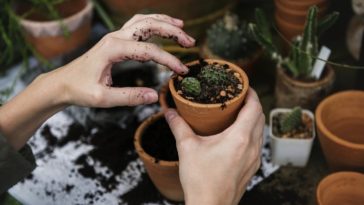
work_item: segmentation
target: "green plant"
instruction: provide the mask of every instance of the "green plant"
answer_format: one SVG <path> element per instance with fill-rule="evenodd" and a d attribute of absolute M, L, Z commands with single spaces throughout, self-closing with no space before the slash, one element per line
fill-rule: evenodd
<path fill-rule="evenodd" d="M 224 18 L 219 20 L 211 26 L 207 32 L 207 45 L 210 50 L 215 54 L 223 58 L 235 60 L 241 58 L 247 57 L 251 51 L 256 49 L 257 45 L 251 37 L 250 37 L 247 24 L 246 22 L 240 22 L 237 15 L 229 13 L 227 13 Z"/>
<path fill-rule="evenodd" d="M 313 68 L 313 65 L 318 53 L 318 37 L 335 23 L 339 15 L 339 12 L 334 12 L 326 16 L 319 22 L 317 18 L 318 8 L 315 6 L 311 6 L 309 10 L 306 20 L 303 34 L 298 36 L 293 40 L 290 54 L 286 57 L 282 57 L 282 55 L 278 48 L 277 44 L 274 42 L 268 21 L 264 13 L 261 9 L 256 9 L 255 16 L 256 23 L 250 23 L 249 28 L 256 41 L 269 53 L 272 59 L 276 61 L 278 65 L 287 70 L 296 78 L 300 78 L 309 79 Z"/>
<path fill-rule="evenodd" d="M 187 77 L 183 79 L 181 83 L 182 89 L 185 93 L 193 96 L 197 96 L 200 95 L 201 91 L 201 86 L 199 80 L 193 77 Z"/>
<path fill-rule="evenodd" d="M 287 113 L 280 122 L 280 127 L 282 132 L 286 133 L 296 129 L 302 124 L 302 109 L 299 107 L 294 107 L 291 112 Z"/>
<path fill-rule="evenodd" d="M 225 85 L 229 83 L 228 72 L 224 68 L 217 64 L 208 64 L 203 67 L 198 75 L 198 77 L 206 82 L 210 85 Z"/>

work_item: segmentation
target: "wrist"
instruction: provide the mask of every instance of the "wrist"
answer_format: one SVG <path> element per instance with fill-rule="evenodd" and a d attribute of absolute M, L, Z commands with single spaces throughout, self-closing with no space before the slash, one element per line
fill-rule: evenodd
<path fill-rule="evenodd" d="M 198 205 L 202 204 L 211 205 L 228 205 L 233 204 L 233 200 L 231 196 L 227 196 L 231 194 L 218 194 L 208 193 L 210 194 L 204 193 L 195 193 L 193 194 L 185 194 L 185 197 L 186 205 Z"/>

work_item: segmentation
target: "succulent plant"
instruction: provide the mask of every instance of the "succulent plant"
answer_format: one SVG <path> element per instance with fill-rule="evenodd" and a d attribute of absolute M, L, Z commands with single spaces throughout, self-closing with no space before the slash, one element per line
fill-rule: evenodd
<path fill-rule="evenodd" d="M 182 89 L 186 94 L 194 96 L 198 96 L 201 92 L 201 87 L 200 83 L 198 79 L 193 77 L 186 77 L 182 80 L 181 85 Z"/>
<path fill-rule="evenodd" d="M 228 73 L 226 69 L 217 64 L 211 64 L 204 66 L 201 70 L 201 71 L 198 75 L 198 77 L 206 82 L 210 85 L 225 85 L 229 83 Z"/>
<path fill-rule="evenodd" d="M 295 129 L 302 124 L 302 109 L 299 107 L 295 107 L 292 111 L 286 114 L 280 122 L 281 131 L 285 133 L 291 131 Z"/>
<path fill-rule="evenodd" d="M 303 34 L 298 36 L 293 40 L 290 55 L 284 59 L 276 44 L 274 43 L 270 29 L 270 25 L 265 15 L 261 9 L 256 9 L 255 16 L 256 24 L 250 23 L 249 26 L 250 31 L 258 43 L 270 54 L 272 59 L 274 60 L 285 69 L 289 70 L 295 78 L 301 77 L 306 78 L 310 78 L 310 77 L 316 57 L 318 53 L 318 39 L 319 35 L 332 26 L 338 18 L 339 14 L 338 12 L 334 12 L 326 16 L 320 21 L 317 20 L 318 10 L 317 6 L 312 6 L 309 10 L 307 17 Z"/>
<path fill-rule="evenodd" d="M 239 22 L 237 15 L 229 13 L 227 13 L 224 18 L 219 20 L 208 29 L 207 34 L 207 45 L 210 50 L 215 54 L 223 58 L 233 60 L 246 57 L 249 53 L 253 49 L 257 46 L 253 39 L 249 35 L 247 23 L 243 22 Z"/>

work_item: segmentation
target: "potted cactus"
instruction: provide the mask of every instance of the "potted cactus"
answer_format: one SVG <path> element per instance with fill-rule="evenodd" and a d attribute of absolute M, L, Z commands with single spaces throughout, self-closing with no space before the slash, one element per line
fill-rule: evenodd
<path fill-rule="evenodd" d="M 210 27 L 207 32 L 207 37 L 201 49 L 201 56 L 204 58 L 223 59 L 234 63 L 238 65 L 243 68 L 248 73 L 252 68 L 253 63 L 257 60 L 260 55 L 261 51 L 256 43 L 249 33 L 248 26 L 246 22 L 239 20 L 237 14 L 227 13 L 223 18 L 219 20 Z"/>
<path fill-rule="evenodd" d="M 197 134 L 204 135 L 210 135 L 218 133 L 227 128 L 235 119 L 241 107 L 249 87 L 249 83 L 247 75 L 241 68 L 234 64 L 221 60 L 205 59 L 207 60 L 194 61 L 185 65 L 191 69 L 186 76 L 177 75 L 173 75 L 169 81 L 169 88 L 178 111 Z"/>
<path fill-rule="evenodd" d="M 259 9 L 256 10 L 256 24 L 251 23 L 249 26 L 250 30 L 258 43 L 269 53 L 271 58 L 277 63 L 277 76 L 275 90 L 276 103 L 278 107 L 287 107 L 291 108 L 297 105 L 312 110 L 317 106 L 318 102 L 330 93 L 332 89 L 335 76 L 332 67 L 327 65 L 318 79 L 311 75 L 315 61 L 318 55 L 318 39 L 319 35 L 331 26 L 336 20 L 338 16 L 337 11 L 325 17 L 320 21 L 317 20 L 317 14 L 318 10 L 316 6 L 312 6 L 308 13 L 303 34 L 296 37 L 291 44 L 291 50 L 288 56 L 283 56 L 278 47 L 273 40 L 269 24 L 263 12 Z"/>
<path fill-rule="evenodd" d="M 308 110 L 303 110 L 299 107 L 294 107 L 296 108 L 290 109 L 279 108 L 273 109 L 270 113 L 270 140 L 272 152 L 272 159 L 275 164 L 282 165 L 290 165 L 302 167 L 306 165 L 311 151 L 313 141 L 315 137 L 314 120 L 314 116 L 312 112 Z"/>

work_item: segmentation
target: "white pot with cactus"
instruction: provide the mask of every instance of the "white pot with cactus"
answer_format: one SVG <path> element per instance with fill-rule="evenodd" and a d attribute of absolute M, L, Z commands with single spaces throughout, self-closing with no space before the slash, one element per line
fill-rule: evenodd
<path fill-rule="evenodd" d="M 260 8 L 256 10 L 256 24 L 251 23 L 249 27 L 257 42 L 269 53 L 271 58 L 277 63 L 277 76 L 275 89 L 276 107 L 284 107 L 291 108 L 298 105 L 306 109 L 314 110 L 318 103 L 331 92 L 335 77 L 333 69 L 328 65 L 325 66 L 325 62 L 317 59 L 320 57 L 318 38 L 323 32 L 333 25 L 339 15 L 336 11 L 330 14 L 318 21 L 318 8 L 314 5 L 308 12 L 303 34 L 296 37 L 291 43 L 291 49 L 289 55 L 283 55 L 275 41 L 273 39 L 269 22 Z"/>
<path fill-rule="evenodd" d="M 272 153 L 272 160 L 274 164 L 281 165 L 290 165 L 299 167 L 303 167 L 307 164 L 311 151 L 314 139 L 316 135 L 314 127 L 314 116 L 312 112 L 308 110 L 303 110 L 299 107 L 296 107 L 292 109 L 283 108 L 279 108 L 273 109 L 270 113 L 270 128 L 269 132 L 270 136 L 270 142 Z"/>

